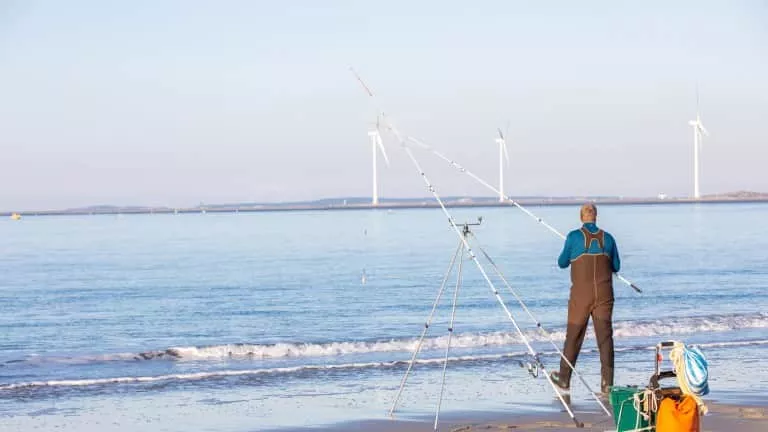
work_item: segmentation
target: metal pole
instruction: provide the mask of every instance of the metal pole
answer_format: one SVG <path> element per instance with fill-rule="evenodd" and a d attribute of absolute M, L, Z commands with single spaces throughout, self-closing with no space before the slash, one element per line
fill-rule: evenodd
<path fill-rule="evenodd" d="M 451 274 L 456 258 L 460 255 L 463 245 L 460 241 L 459 244 L 451 259 L 450 264 L 445 274 L 436 298 L 424 326 L 416 347 L 413 353 L 407 369 L 402 380 L 397 394 L 389 413 L 390 416 L 392 416 L 398 402 L 404 389 L 407 379 L 415 361 L 416 357 L 420 351 L 424 338 L 433 318 L 435 312 L 440 299 L 444 292 L 450 273 Z"/>
<path fill-rule="evenodd" d="M 434 430 L 438 431 L 438 421 L 445 385 L 445 381 L 448 359 L 454 328 L 455 316 L 458 295 L 462 280 L 463 260 L 463 251 L 462 249 L 459 261 L 456 285 L 452 305 L 452 310 L 450 322 L 448 330 L 448 339 L 445 353 L 440 392 L 438 402 L 434 425 Z"/>

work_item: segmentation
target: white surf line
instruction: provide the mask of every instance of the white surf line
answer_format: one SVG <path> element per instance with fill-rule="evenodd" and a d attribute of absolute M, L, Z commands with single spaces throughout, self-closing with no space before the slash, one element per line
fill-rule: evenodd
<path fill-rule="evenodd" d="M 232 370 L 226 370 L 180 374 L 170 374 L 154 376 L 119 377 L 71 380 L 54 380 L 25 382 L 0 385 L 0 391 L 5 391 L 25 388 L 46 387 L 81 387 L 114 384 L 144 383 L 175 380 L 186 381 L 203 380 L 209 378 L 277 374 L 289 374 L 298 372 L 355 369 L 390 368 L 407 364 L 405 359 L 385 362 L 352 363 L 333 365 L 306 365 L 290 367 L 258 369 Z M 525 352 L 493 354 L 474 356 L 463 356 L 449 357 L 448 362 L 462 362 L 485 361 L 505 359 L 512 359 L 525 356 Z M 419 364 L 441 364 L 446 360 L 443 358 L 432 358 L 428 359 L 415 360 Z"/>

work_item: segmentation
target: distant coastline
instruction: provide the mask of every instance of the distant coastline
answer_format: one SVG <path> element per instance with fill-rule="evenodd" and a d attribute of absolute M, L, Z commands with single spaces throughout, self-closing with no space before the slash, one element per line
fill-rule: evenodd
<path fill-rule="evenodd" d="M 279 211 L 321 211 L 330 210 L 411 209 L 440 207 L 433 198 L 398 198 L 382 199 L 376 207 L 370 202 L 370 198 L 351 197 L 353 198 L 335 198 L 301 202 L 269 203 L 202 204 L 192 207 L 177 208 L 169 207 L 119 206 L 106 205 L 57 210 L 17 211 L 8 211 L 0 212 L 0 216 L 8 217 L 15 213 L 21 216 L 94 215 L 127 214 L 169 214 L 202 213 L 272 212 Z M 533 196 L 514 198 L 521 206 L 570 206 L 590 202 L 606 205 L 662 205 L 700 203 L 704 204 L 725 203 L 768 203 L 768 193 L 750 192 L 733 192 L 705 196 L 698 200 L 686 197 L 644 197 L 590 196 L 554 197 Z M 494 207 L 511 206 L 510 202 L 499 202 L 497 197 L 446 197 L 442 199 L 446 207 L 453 208 Z"/>

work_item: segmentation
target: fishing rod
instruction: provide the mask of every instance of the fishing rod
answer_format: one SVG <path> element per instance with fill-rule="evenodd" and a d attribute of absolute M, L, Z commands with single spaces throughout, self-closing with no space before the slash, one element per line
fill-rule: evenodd
<path fill-rule="evenodd" d="M 463 245 L 467 255 L 475 264 L 497 300 L 508 317 L 530 354 L 544 373 L 545 377 L 570 417 L 577 427 L 583 428 L 584 424 L 577 419 L 573 411 L 556 387 L 545 367 L 540 361 L 539 354 L 532 346 L 523 332 L 495 286 L 489 277 L 483 266 L 479 261 L 474 251 L 452 216 L 445 206 L 436 189 L 418 162 L 407 142 L 381 110 L 386 127 L 395 135 L 407 155 L 424 182 L 426 186 L 437 202 L 442 211 L 448 219 L 451 226 Z M 371 98 L 376 99 L 374 95 L 353 68 L 349 69 L 356 77 Z"/>
<path fill-rule="evenodd" d="M 454 168 L 467 175 L 495 193 L 501 195 L 500 191 L 496 188 L 472 172 L 429 145 L 415 138 L 409 136 L 408 140 L 430 152 L 447 162 Z M 518 202 L 507 195 L 503 195 L 504 200 L 509 202 L 516 207 L 534 219 L 559 237 L 564 240 L 566 236 L 538 216 L 533 213 Z M 616 276 L 623 282 L 637 292 L 642 294 L 642 290 L 629 280 L 624 277 L 620 273 L 616 272 Z"/>
<path fill-rule="evenodd" d="M 576 369 L 569 359 L 563 353 L 556 343 L 551 333 L 544 328 L 539 320 L 530 310 L 522 299 L 517 291 L 512 287 L 495 262 L 485 250 L 480 243 L 476 236 L 472 234 L 474 240 L 478 249 L 490 264 L 494 271 L 518 302 L 523 310 L 524 310 L 534 323 L 539 331 L 545 336 L 558 354 L 566 363 L 576 376 L 585 386 L 589 392 L 606 414 L 610 416 L 611 413 L 584 378 Z"/>
<path fill-rule="evenodd" d="M 428 189 L 432 194 L 447 217 L 456 234 L 461 238 L 468 256 L 477 266 L 492 292 L 512 323 L 519 336 L 526 346 L 529 352 L 545 375 L 545 377 L 552 387 L 562 404 L 577 427 L 582 428 L 584 425 L 576 417 L 568 403 L 564 400 L 543 364 L 539 361 L 539 353 L 533 348 L 525 335 L 505 303 L 498 290 L 493 283 L 468 242 L 464 236 L 450 213 L 446 208 L 436 189 L 428 178 L 411 151 L 410 147 L 403 146 L 404 150 L 419 173 Z M 401 140 L 399 133 L 391 126 L 391 122 L 387 121 L 387 127 Z"/>

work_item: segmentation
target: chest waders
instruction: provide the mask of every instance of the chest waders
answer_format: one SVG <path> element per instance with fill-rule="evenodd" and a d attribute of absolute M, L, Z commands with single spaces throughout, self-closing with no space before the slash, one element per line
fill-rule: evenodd
<path fill-rule="evenodd" d="M 600 355 L 601 367 L 601 389 L 608 392 L 608 387 L 613 385 L 614 367 L 614 353 L 612 319 L 614 300 L 612 281 L 613 276 L 611 259 L 605 252 L 604 232 L 600 230 L 594 234 L 581 227 L 585 240 L 585 253 L 571 261 L 571 289 L 568 307 L 567 330 L 563 353 L 573 366 L 575 364 L 585 336 L 589 318 L 592 317 L 596 340 Z M 565 361 L 561 359 L 559 379 L 568 388 L 571 376 L 571 370 Z M 597 241 L 600 251 L 596 253 L 589 253 L 592 243 Z"/>

